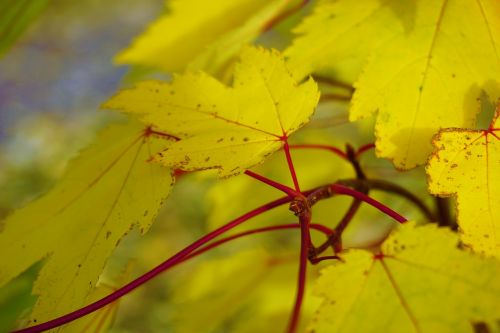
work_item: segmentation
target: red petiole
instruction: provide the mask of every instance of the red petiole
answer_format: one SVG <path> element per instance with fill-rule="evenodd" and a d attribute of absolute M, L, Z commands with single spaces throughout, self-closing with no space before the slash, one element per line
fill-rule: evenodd
<path fill-rule="evenodd" d="M 367 151 L 375 148 L 375 144 L 373 143 L 369 143 L 364 145 L 359 148 L 358 149 L 355 154 L 357 158 L 363 154 Z"/>
<path fill-rule="evenodd" d="M 246 236 L 270 231 L 296 229 L 300 228 L 300 224 L 286 224 L 282 225 L 278 225 L 259 228 L 250 230 L 232 235 L 215 241 L 194 252 L 187 256 L 178 263 L 180 263 L 188 260 L 212 249 L 230 241 Z M 333 234 L 333 230 L 321 224 L 310 224 L 310 228 L 317 231 L 321 232 L 327 236 L 327 237 Z"/>
<path fill-rule="evenodd" d="M 347 160 L 347 156 L 344 151 L 334 146 L 321 144 L 294 144 L 288 146 L 292 149 L 316 149 L 329 151 L 337 155 L 342 158 Z"/>
<path fill-rule="evenodd" d="M 107 296 L 97 301 L 77 310 L 47 322 L 13 332 L 14 333 L 33 333 L 40 332 L 61 326 L 93 312 L 117 300 L 158 275 L 166 270 L 183 261 L 183 259 L 194 251 L 220 235 L 230 230 L 244 222 L 267 211 L 291 201 L 290 197 L 284 197 L 271 202 L 249 212 L 243 215 L 221 227 L 207 234 L 174 255 L 150 271 L 136 279 Z"/>

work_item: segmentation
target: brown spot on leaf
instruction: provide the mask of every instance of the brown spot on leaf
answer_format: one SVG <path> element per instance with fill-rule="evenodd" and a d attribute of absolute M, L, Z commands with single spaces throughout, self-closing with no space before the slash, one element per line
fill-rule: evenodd
<path fill-rule="evenodd" d="M 489 333 L 491 332 L 487 324 L 483 322 L 472 322 L 472 326 L 474 331 L 474 333 Z"/>

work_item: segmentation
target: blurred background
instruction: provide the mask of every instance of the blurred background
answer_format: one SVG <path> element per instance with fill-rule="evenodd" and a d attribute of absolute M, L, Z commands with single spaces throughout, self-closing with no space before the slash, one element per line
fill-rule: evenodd
<path fill-rule="evenodd" d="M 118 116 L 99 109 L 100 105 L 120 87 L 145 77 L 169 78 L 167 74 L 146 68 L 113 65 L 113 58 L 166 9 L 162 0 L 80 1 L 52 0 L 0 0 L 0 219 L 45 192 L 62 174 L 68 161 L 93 140 L 97 132 Z M 176 269 L 166 277 L 157 279 L 122 300 L 116 316 L 117 305 L 106 312 L 99 313 L 83 332 L 105 332 L 108 322 L 114 321 L 113 332 L 277 332 L 286 324 L 295 287 L 296 259 L 298 239 L 296 233 L 285 231 L 278 234 L 257 236 L 250 240 L 242 240 Z M 103 275 L 107 288 L 104 294 L 148 270 L 202 234 L 259 205 L 280 196 L 272 189 L 266 188 L 250 179 L 239 177 L 217 182 L 210 171 L 185 176 L 181 178 L 150 232 L 142 238 L 134 231 L 122 241 Z M 309 127 L 293 139 L 299 142 L 310 142 L 336 145 L 342 148 L 346 142 L 359 146 L 373 141 L 371 119 L 357 124 L 347 124 L 347 101 L 335 100 L 322 103 Z M 35 300 L 30 291 L 40 263 L 0 290 L 0 332 L 7 331 L 28 313 Z M 294 154 L 299 174 L 308 188 L 354 175 L 349 166 L 327 153 L 302 151 Z M 387 219 L 364 207 L 353 227 L 346 236 L 346 245 L 369 242 L 388 230 L 392 225 Z M 425 193 L 422 169 L 400 175 L 388 162 L 377 160 L 369 152 L 363 162 L 369 174 L 392 179 L 420 193 Z M 292 35 L 290 30 L 309 9 L 305 8 L 261 36 L 256 42 L 280 49 L 287 45 Z M 334 206 L 325 202 L 318 205 L 315 221 L 332 226 L 349 204 L 349 200 L 339 199 Z M 269 162 L 256 170 L 274 179 L 289 182 L 281 153 L 277 153 Z M 252 227 L 291 222 L 292 217 L 285 207 L 255 221 Z M 417 220 L 423 217 L 405 201 L 391 198 L 391 207 Z M 309 295 L 304 317 L 310 316 L 318 300 Z M 311 277 L 318 274 L 320 266 L 311 270 Z M 251 271 L 244 263 L 254 263 Z M 382 194 L 379 199 L 388 201 Z"/>
<path fill-rule="evenodd" d="M 19 1 L 0 0 L 0 220 L 16 208 L 20 207 L 47 190 L 61 176 L 68 160 L 92 140 L 96 132 L 109 121 L 110 115 L 99 109 L 99 105 L 116 90 L 128 69 L 112 65 L 113 56 L 129 44 L 131 39 L 163 11 L 164 3 L 158 0 L 134 0 L 112 1 L 84 0 L 80 1 L 50 0 Z M 5 332 L 12 327 L 17 315 L 27 312 L 34 299 L 30 294 L 31 286 L 39 267 L 34 267 L 18 279 L 0 290 L 0 332 Z"/>
<path fill-rule="evenodd" d="M 158 0 L 144 0 L 104 1 L 90 0 L 75 1 L 53 0 L 17 1 L 1 0 L 0 5 L 0 18 L 4 20 L 0 36 L 1 46 L 0 73 L 0 183 L 3 189 L 0 193 L 0 216 L 4 216 L 13 207 L 23 203 L 32 196 L 46 188 L 61 172 L 67 159 L 90 140 L 93 134 L 105 121 L 106 116 L 98 106 L 115 91 L 127 70 L 124 66 L 113 66 L 112 61 L 115 54 L 128 45 L 133 37 L 144 29 L 150 21 L 158 16 L 163 11 L 163 2 Z M 35 7 L 33 15 L 27 8 Z M 20 27 L 14 26 L 16 21 Z"/>

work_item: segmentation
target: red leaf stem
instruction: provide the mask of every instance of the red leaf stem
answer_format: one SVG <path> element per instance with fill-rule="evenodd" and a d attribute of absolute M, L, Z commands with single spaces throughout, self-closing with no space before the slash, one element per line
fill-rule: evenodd
<path fill-rule="evenodd" d="M 376 208 L 387 215 L 394 219 L 400 223 L 404 223 L 407 222 L 407 219 L 387 206 L 365 194 L 340 184 L 333 184 L 329 185 L 329 189 L 334 193 L 340 195 L 348 195 L 355 198 L 360 200 Z"/>
<path fill-rule="evenodd" d="M 301 194 L 295 190 L 283 184 L 274 181 L 268 178 L 261 175 L 255 173 L 250 170 L 245 170 L 245 174 L 266 184 L 279 190 L 283 192 L 289 196 L 292 197 L 300 196 Z"/>
<path fill-rule="evenodd" d="M 299 229 L 300 225 L 296 223 L 292 224 L 277 225 L 271 226 L 254 229 L 239 233 L 217 240 L 193 252 L 187 256 L 182 259 L 179 263 L 186 261 L 192 258 L 210 250 L 223 244 L 236 239 L 249 235 L 271 231 L 293 229 Z M 328 237 L 333 233 L 333 230 L 323 225 L 319 224 L 310 224 L 310 228 L 321 232 Z"/>
<path fill-rule="evenodd" d="M 284 149 L 287 161 L 288 166 L 294 185 L 295 190 L 300 193 L 300 189 L 297 177 L 293 163 L 290 151 L 289 145 L 287 141 L 285 141 L 284 144 Z"/>
<path fill-rule="evenodd" d="M 207 234 L 191 244 L 148 272 L 103 298 L 84 307 L 62 316 L 46 322 L 16 331 L 12 333 L 33 333 L 42 332 L 68 323 L 93 312 L 113 302 L 142 285 L 166 270 L 183 261 L 186 256 L 218 236 L 230 230 L 244 222 L 254 217 L 281 205 L 291 201 L 291 197 L 283 197 L 259 207 L 241 216 L 219 228 Z"/>
<path fill-rule="evenodd" d="M 336 147 L 328 145 L 320 144 L 292 144 L 294 145 L 289 145 L 289 148 L 294 149 L 317 149 L 326 150 L 331 152 L 335 154 L 344 159 L 347 159 L 347 156 L 344 151 Z"/>
<path fill-rule="evenodd" d="M 358 157 L 360 156 L 367 151 L 372 149 L 375 148 L 375 144 L 373 143 L 368 143 L 370 144 L 366 144 L 358 148 L 358 149 L 355 154 L 357 158 Z"/>

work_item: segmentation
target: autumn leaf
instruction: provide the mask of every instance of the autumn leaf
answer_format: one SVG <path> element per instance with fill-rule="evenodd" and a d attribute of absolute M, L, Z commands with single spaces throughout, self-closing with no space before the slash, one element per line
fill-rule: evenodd
<path fill-rule="evenodd" d="M 376 0 L 353 1 L 343 0 L 336 1 L 328 0 L 323 0 L 316 5 L 312 14 L 306 17 L 300 25 L 292 31 L 298 35 L 284 52 L 288 59 L 289 67 L 294 70 L 297 77 L 302 78 L 312 73 L 320 73 L 344 82 L 351 83 L 357 79 L 367 58 L 374 49 L 384 44 L 389 37 L 405 30 L 401 21 L 394 12 L 405 13 L 405 7 L 411 7 L 412 1 L 395 1 L 391 2 Z"/>
<path fill-rule="evenodd" d="M 446 129 L 440 132 L 433 141 L 437 150 L 429 161 L 427 168 L 429 191 L 433 194 L 441 196 L 457 195 L 458 222 L 462 236 L 463 242 L 479 253 L 500 257 L 500 118 L 500 104 L 489 129 L 485 131 L 458 129 Z"/>
<path fill-rule="evenodd" d="M 103 132 L 92 146 L 83 151 L 69 166 L 66 174 L 52 190 L 42 197 L 14 213 L 3 222 L 3 229 L 0 235 L 0 252 L 10 254 L 3 257 L 0 269 L 0 285 L 3 285 L 40 260 L 46 259 L 33 288 L 33 293 L 39 296 L 31 316 L 31 324 L 42 322 L 79 308 L 87 303 L 106 262 L 121 238 L 133 228 L 138 228 L 144 233 L 155 219 L 156 213 L 169 192 L 173 181 L 168 169 L 146 162 L 154 151 L 169 145 L 170 141 L 149 136 L 136 122 L 125 125 L 115 125 Z"/>
<path fill-rule="evenodd" d="M 363 5 L 345 0 L 326 5 L 329 12 L 316 12 L 316 18 L 309 19 L 300 31 L 307 29 L 307 34 L 298 41 L 295 49 L 302 48 L 309 40 L 310 50 L 300 51 L 306 55 L 320 53 L 327 48 L 335 49 L 333 56 L 317 62 L 322 70 L 334 74 L 339 71 L 342 77 L 351 78 L 359 71 L 361 63 L 365 63 L 362 73 L 354 85 L 356 89 L 350 110 L 350 119 L 354 121 L 377 113 L 376 130 L 378 156 L 391 159 L 397 168 L 410 169 L 425 162 L 432 149 L 431 138 L 440 128 L 453 127 L 474 127 L 477 110 L 477 100 L 484 91 L 493 102 L 500 97 L 500 15 L 500 2 L 494 0 L 388 1 L 367 1 L 367 7 L 357 11 Z M 318 33 L 334 29 L 338 32 L 333 34 L 323 33 L 324 41 Z M 352 52 L 357 55 L 350 61 Z M 313 28 L 318 31 L 309 33 Z M 358 45 L 351 49 L 352 44 Z"/>
<path fill-rule="evenodd" d="M 103 107 L 137 115 L 143 122 L 180 139 L 165 150 L 154 156 L 153 160 L 174 168 L 189 171 L 216 168 L 221 177 L 231 176 L 262 162 L 264 158 L 280 148 L 284 139 L 306 123 L 314 111 L 319 95 L 315 82 L 311 79 L 299 85 L 291 77 L 280 54 L 276 51 L 248 47 L 241 53 L 241 61 L 235 68 L 233 88 L 226 86 L 215 79 L 203 73 L 189 73 L 175 77 L 173 83 L 165 83 L 158 81 L 147 81 L 137 84 L 134 88 L 122 91 L 105 103 Z"/>
<path fill-rule="evenodd" d="M 181 72 L 187 67 L 191 69 L 200 69 L 212 74 L 216 74 L 225 67 L 232 58 L 237 55 L 243 46 L 257 37 L 269 22 L 283 10 L 288 4 L 290 0 L 220 0 L 214 1 L 192 0 L 174 0 L 168 1 L 169 11 L 152 24 L 145 33 L 139 36 L 130 47 L 119 54 L 116 58 L 116 63 L 142 65 L 156 67 L 167 72 Z"/>
<path fill-rule="evenodd" d="M 458 235 L 446 229 L 430 224 L 419 227 L 411 223 L 403 226 L 386 240 L 381 247 L 383 255 L 375 256 L 370 252 L 362 250 L 351 250 L 343 255 L 344 262 L 337 262 L 323 271 L 315 290 L 325 299 L 310 326 L 310 332 L 420 332 L 438 332 L 442 333 L 475 332 L 475 326 L 486 325 L 494 329 L 500 314 L 498 305 L 500 301 L 500 267 L 497 261 L 479 257 L 458 248 Z"/>

